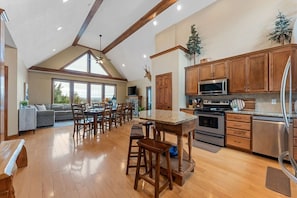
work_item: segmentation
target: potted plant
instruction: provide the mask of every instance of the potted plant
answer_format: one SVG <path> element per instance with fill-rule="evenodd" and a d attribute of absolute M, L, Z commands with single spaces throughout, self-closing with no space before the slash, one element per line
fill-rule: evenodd
<path fill-rule="evenodd" d="M 200 46 L 201 44 L 201 40 L 197 31 L 194 24 L 191 27 L 191 35 L 189 37 L 187 44 L 187 48 L 189 52 L 189 57 L 190 59 L 194 58 L 194 64 L 196 63 L 195 59 L 196 55 L 200 55 L 202 47 Z"/>
<path fill-rule="evenodd" d="M 26 107 L 28 105 L 28 101 L 26 100 L 22 100 L 24 101 L 20 101 L 21 108 Z"/>
<path fill-rule="evenodd" d="M 280 12 L 279 13 L 276 17 L 275 26 L 274 31 L 269 34 L 269 40 L 271 40 L 282 44 L 283 46 L 286 40 L 289 44 L 290 43 L 292 35 L 292 28 L 290 27 L 291 21 L 291 19 L 288 19 L 285 15 Z"/>

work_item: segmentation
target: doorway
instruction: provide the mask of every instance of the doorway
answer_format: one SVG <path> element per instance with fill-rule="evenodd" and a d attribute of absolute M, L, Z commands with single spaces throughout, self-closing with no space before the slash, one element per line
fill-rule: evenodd
<path fill-rule="evenodd" d="M 146 87 L 146 110 L 151 110 L 152 104 L 152 93 L 151 86 L 147 86 L 149 87 Z"/>

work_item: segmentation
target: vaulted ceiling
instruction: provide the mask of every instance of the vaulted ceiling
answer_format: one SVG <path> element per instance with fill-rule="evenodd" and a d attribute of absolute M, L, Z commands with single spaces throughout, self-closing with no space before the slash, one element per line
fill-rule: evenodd
<path fill-rule="evenodd" d="M 127 0 L 123 1 L 115 0 L 50 0 L 46 1 L 36 0 L 26 0 L 16 1 L 0 0 L 0 8 L 5 10 L 9 20 L 6 24 L 9 34 L 8 34 L 7 44 L 18 48 L 19 55 L 27 67 L 29 68 L 49 58 L 70 46 L 75 45 L 80 45 L 95 49 L 100 50 L 99 34 L 102 34 L 101 45 L 101 49 L 116 68 L 129 81 L 142 79 L 144 74 L 144 65 L 150 67 L 151 63 L 149 57 L 155 53 L 155 35 L 170 26 L 184 19 L 194 13 L 204 8 L 216 0 Z M 156 19 L 157 25 L 152 24 Z M 180 6 L 180 11 L 176 8 Z M 143 58 L 145 54 L 148 58 Z"/>

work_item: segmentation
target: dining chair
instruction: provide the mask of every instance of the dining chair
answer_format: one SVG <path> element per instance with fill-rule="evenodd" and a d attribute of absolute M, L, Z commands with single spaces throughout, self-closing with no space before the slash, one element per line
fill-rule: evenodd
<path fill-rule="evenodd" d="M 122 104 L 118 104 L 116 108 L 116 109 L 112 114 L 111 122 L 114 123 L 114 124 L 116 128 L 118 123 L 121 127 L 122 123 Z"/>
<path fill-rule="evenodd" d="M 105 107 L 104 113 L 103 122 L 105 129 L 109 128 L 107 129 L 111 130 L 112 122 L 112 108 L 107 107 L 106 109 Z"/>
<path fill-rule="evenodd" d="M 83 129 L 83 138 L 85 135 L 85 133 L 89 131 L 89 132 L 93 129 L 93 125 L 94 121 L 86 116 L 84 112 L 85 110 L 85 105 L 83 104 L 71 104 L 71 105 L 73 116 L 74 125 L 73 136 L 73 138 L 76 132 L 78 138 L 79 131 L 82 129 Z"/>

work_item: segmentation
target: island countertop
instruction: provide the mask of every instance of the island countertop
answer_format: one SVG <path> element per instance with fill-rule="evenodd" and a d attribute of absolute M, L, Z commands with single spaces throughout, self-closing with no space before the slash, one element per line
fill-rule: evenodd
<path fill-rule="evenodd" d="M 185 113 L 180 111 L 162 110 L 149 110 L 147 111 L 143 111 L 139 112 L 139 118 L 144 119 L 155 121 L 158 121 L 159 123 L 163 123 L 167 124 L 176 125 L 193 120 L 197 119 L 197 116 Z"/>

